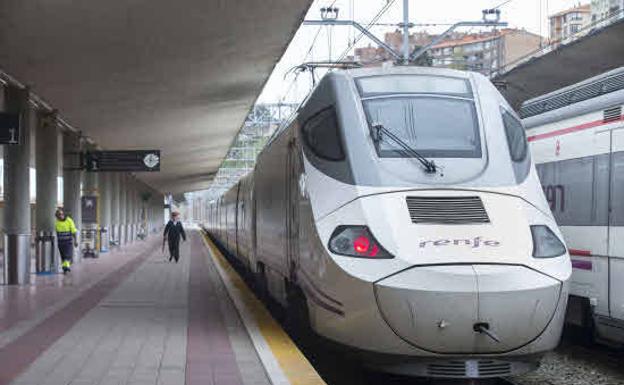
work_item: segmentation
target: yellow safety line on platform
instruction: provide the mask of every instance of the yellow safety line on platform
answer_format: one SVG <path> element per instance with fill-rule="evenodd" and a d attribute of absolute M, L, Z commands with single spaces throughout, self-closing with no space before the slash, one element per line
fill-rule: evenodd
<path fill-rule="evenodd" d="M 327 385 L 324 381 L 288 335 L 273 318 L 264 306 L 249 289 L 242 279 L 226 260 L 211 240 L 202 232 L 202 238 L 210 251 L 213 258 L 227 274 L 229 279 L 237 290 L 246 307 L 253 315 L 260 331 L 273 353 L 284 373 L 292 385 Z"/>

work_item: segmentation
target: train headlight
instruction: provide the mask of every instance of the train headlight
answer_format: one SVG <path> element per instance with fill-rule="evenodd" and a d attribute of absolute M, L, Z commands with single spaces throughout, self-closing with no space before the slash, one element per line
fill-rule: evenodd
<path fill-rule="evenodd" d="M 331 252 L 336 254 L 353 257 L 377 259 L 389 259 L 394 257 L 383 248 L 374 238 L 366 226 L 338 226 L 334 231 L 329 242 L 329 248 Z"/>
<path fill-rule="evenodd" d="M 566 252 L 566 248 L 562 242 L 552 231 L 548 226 L 542 225 L 534 225 L 530 226 L 533 240 L 533 257 L 538 258 L 551 258 L 561 256 Z"/>

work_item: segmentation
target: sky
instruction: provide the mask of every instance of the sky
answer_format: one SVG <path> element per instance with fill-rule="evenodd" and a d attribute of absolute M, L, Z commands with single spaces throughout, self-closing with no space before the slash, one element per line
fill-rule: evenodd
<path fill-rule="evenodd" d="M 481 20 L 481 10 L 494 7 L 504 3 L 501 7 L 501 21 L 507 21 L 512 28 L 523 28 L 531 32 L 548 37 L 547 16 L 579 4 L 578 0 L 414 0 L 409 0 L 409 22 L 417 24 L 441 24 L 430 26 L 416 26 L 410 30 L 411 33 L 424 30 L 431 33 L 439 33 L 447 29 L 449 25 L 461 21 Z M 315 61 L 336 60 L 357 34 L 354 28 L 345 26 L 308 26 L 302 25 L 296 33 L 284 54 L 276 66 L 258 100 L 265 103 L 284 102 L 299 102 L 306 96 L 312 86 L 310 73 L 302 73 L 297 77 L 292 68 L 306 61 Z M 320 19 L 320 8 L 333 4 L 339 8 L 339 20 L 353 20 L 365 26 L 390 0 L 315 0 L 306 16 L 306 20 Z M 403 0 L 395 0 L 377 23 L 392 24 L 401 22 L 403 18 Z M 380 25 L 371 27 L 370 31 L 382 40 L 384 32 L 395 30 L 395 26 Z M 367 37 L 363 37 L 356 46 L 366 46 L 372 43 Z M 465 28 L 457 31 L 474 32 L 478 30 Z"/>

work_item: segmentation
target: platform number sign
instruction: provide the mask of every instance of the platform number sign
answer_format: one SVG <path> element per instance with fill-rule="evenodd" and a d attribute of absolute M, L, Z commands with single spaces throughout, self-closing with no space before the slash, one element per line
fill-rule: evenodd
<path fill-rule="evenodd" d="M 15 145 L 20 144 L 20 114 L 0 113 L 0 144 Z"/>

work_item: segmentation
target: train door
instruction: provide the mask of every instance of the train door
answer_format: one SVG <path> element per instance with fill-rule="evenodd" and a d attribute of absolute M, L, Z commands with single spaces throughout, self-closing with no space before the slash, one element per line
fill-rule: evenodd
<path fill-rule="evenodd" d="M 287 229 L 287 255 L 289 278 L 293 281 L 296 267 L 299 262 L 299 203 L 298 178 L 300 167 L 300 159 L 297 150 L 297 142 L 294 137 L 288 144 L 286 175 L 287 197 L 287 207 L 286 211 L 287 215 L 286 221 Z"/>
<path fill-rule="evenodd" d="M 220 227 L 219 229 L 220 223 L 219 217 L 220 209 L 220 199 L 217 199 L 215 206 L 214 216 L 213 229 L 215 237 L 218 240 L 220 237 Z"/>
<path fill-rule="evenodd" d="M 228 209 L 227 200 L 224 195 L 222 199 L 223 210 L 222 211 L 222 229 L 223 237 L 222 241 L 223 247 L 227 248 L 228 242 Z"/>
<path fill-rule="evenodd" d="M 240 192 L 241 194 L 241 188 L 242 182 L 237 184 L 237 188 L 235 204 L 235 245 L 234 249 L 236 257 L 240 260 L 240 256 L 239 245 L 240 239 L 239 237 L 240 227 L 242 223 L 242 215 L 240 215 L 241 199 Z"/>
<path fill-rule="evenodd" d="M 249 218 L 250 245 L 249 256 L 249 266 L 252 271 L 255 271 L 257 264 L 256 254 L 257 246 L 256 219 L 257 221 L 256 212 L 255 185 L 255 178 L 252 178 L 248 187 L 249 189 L 249 203 L 250 207 Z"/>
<path fill-rule="evenodd" d="M 605 109 L 603 118 L 604 122 L 612 121 L 608 126 L 612 135 L 611 158 L 610 191 L 609 240 L 609 308 L 611 317 L 622 321 L 619 334 L 624 338 L 624 122 L 622 118 L 622 107 Z M 617 111 L 617 118 L 612 115 Z"/>

